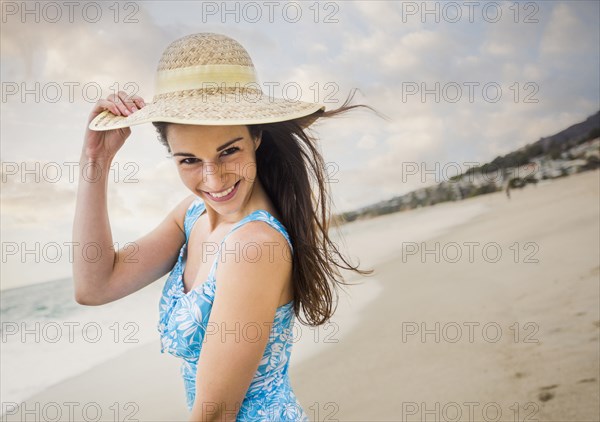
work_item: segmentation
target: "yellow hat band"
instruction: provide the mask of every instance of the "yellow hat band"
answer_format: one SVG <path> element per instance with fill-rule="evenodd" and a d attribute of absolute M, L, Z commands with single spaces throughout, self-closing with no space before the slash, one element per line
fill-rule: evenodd
<path fill-rule="evenodd" d="M 157 73 L 156 88 L 156 95 L 172 92 L 188 90 L 199 89 L 230 87 L 242 87 L 247 84 L 251 83 L 258 84 L 255 71 L 253 67 L 237 65 L 218 65 L 203 65 L 174 69 L 162 70 Z"/>

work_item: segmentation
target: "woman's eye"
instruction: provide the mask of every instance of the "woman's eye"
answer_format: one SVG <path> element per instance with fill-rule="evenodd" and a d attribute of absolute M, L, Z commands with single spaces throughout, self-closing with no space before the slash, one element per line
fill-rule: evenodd
<path fill-rule="evenodd" d="M 224 151 L 223 150 L 223 155 L 230 155 L 238 151 L 240 149 L 237 147 L 232 147 L 230 148 L 229 148 Z"/>
<path fill-rule="evenodd" d="M 198 161 L 197 160 L 196 158 L 187 158 L 182 160 L 181 159 L 180 164 L 185 164 L 190 165 L 188 164 L 192 164 L 196 161 L 194 161 L 191 162 L 187 160 L 194 160 Z"/>
<path fill-rule="evenodd" d="M 199 159 L 195 158 L 186 158 L 179 161 L 179 163 L 183 165 L 191 165 L 196 163 L 200 161 Z M 222 152 L 222 156 L 228 156 L 233 154 L 239 150 L 239 147 L 232 147 L 227 149 Z"/>

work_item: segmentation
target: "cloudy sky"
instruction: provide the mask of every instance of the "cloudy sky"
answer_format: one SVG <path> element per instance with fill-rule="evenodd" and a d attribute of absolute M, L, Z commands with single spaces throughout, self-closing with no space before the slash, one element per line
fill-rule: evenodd
<path fill-rule="evenodd" d="M 2 213 L 2 289 L 71 275 L 69 251 L 77 185 L 76 171 L 86 120 L 94 102 L 119 88 L 134 89 L 149 102 L 153 96 L 155 67 L 163 50 L 172 40 L 196 32 L 220 32 L 239 40 L 250 53 L 262 84 L 277 82 L 276 96 L 295 96 L 294 91 L 282 91 L 284 84 L 300 87 L 301 100 L 322 100 L 329 109 L 341 104 L 351 90 L 358 87 L 357 101 L 371 105 L 390 118 L 386 120 L 364 111 L 315 125 L 332 179 L 330 184 L 336 212 L 350 210 L 451 177 L 456 166 L 466 169 L 474 163 L 482 163 L 586 118 L 599 110 L 599 1 L 489 2 L 403 2 L 399 1 L 279 2 L 215 2 L 177 1 L 104 2 L 49 2 L 14 2 L 2 3 L 1 55 L 2 99 L 1 107 Z M 150 125 L 136 126 L 115 160 L 113 176 L 109 185 L 109 209 L 114 242 L 124 245 L 152 230 L 172 207 L 188 194 Z M 440 169 L 439 176 L 407 175 L 406 168 L 412 162 L 422 170 Z"/>

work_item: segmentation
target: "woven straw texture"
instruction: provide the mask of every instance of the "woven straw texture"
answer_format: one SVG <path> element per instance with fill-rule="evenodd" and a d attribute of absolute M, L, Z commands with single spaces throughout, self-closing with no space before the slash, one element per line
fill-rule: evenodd
<path fill-rule="evenodd" d="M 129 116 L 117 116 L 108 111 L 101 113 L 88 126 L 93 130 L 107 130 L 160 121 L 187 124 L 216 125 L 239 125 L 278 122 L 307 116 L 325 108 L 322 104 L 288 100 L 271 97 L 263 93 L 258 84 L 241 84 L 236 87 L 225 87 L 198 89 L 188 89 L 155 95 L 152 102 Z M 157 72 L 206 65 L 233 65 L 254 68 L 252 61 L 246 50 L 235 40 L 224 35 L 211 33 L 201 33 L 187 36 L 173 42 L 165 50 L 159 62 Z"/>
<path fill-rule="evenodd" d="M 168 46 L 164 52 L 159 62 L 157 71 L 167 70 L 197 65 L 220 64 L 232 64 L 253 67 L 253 63 L 249 55 L 242 45 L 232 38 L 220 34 L 210 33 L 202 33 L 189 35 L 175 41 Z"/>

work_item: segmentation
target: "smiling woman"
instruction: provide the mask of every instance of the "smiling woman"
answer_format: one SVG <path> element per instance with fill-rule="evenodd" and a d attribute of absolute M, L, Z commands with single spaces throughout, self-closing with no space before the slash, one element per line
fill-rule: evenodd
<path fill-rule="evenodd" d="M 181 179 L 186 186 L 198 195 L 216 203 L 222 203 L 221 214 L 226 214 L 231 221 L 238 221 L 248 213 L 248 208 L 241 208 L 240 204 L 247 203 L 256 174 L 255 157 L 255 151 L 260 144 L 260 138 L 251 139 L 249 132 L 245 126 L 211 126 L 171 124 L 168 133 L 168 148 L 176 162 Z M 165 133 L 165 139 L 168 125 L 163 123 L 154 123 Z M 230 215 L 233 210 L 235 215 Z"/>
<path fill-rule="evenodd" d="M 314 327 L 325 323 L 332 317 L 336 288 L 345 283 L 338 269 L 342 268 L 368 275 L 345 259 L 329 236 L 330 206 L 324 162 L 313 137 L 305 130 L 317 120 L 332 117 L 362 105 L 350 105 L 352 94 L 339 109 L 326 111 L 322 104 L 287 101 L 267 96 L 257 89 L 254 67 L 247 51 L 237 41 L 219 34 L 199 33 L 174 41 L 164 52 L 158 67 L 156 95 L 150 105 L 138 96 L 128 97 L 122 92 L 96 104 L 89 119 L 81 160 L 107 169 L 130 133 L 129 126 L 152 121 L 163 145 L 167 148 L 182 181 L 192 194 L 181 202 L 154 231 L 137 241 L 136 263 L 123 260 L 124 250 L 111 251 L 112 239 L 106 204 L 106 177 L 94 183 L 81 175 L 72 240 L 81 244 L 96 242 L 104 252 L 95 263 L 76 258 L 73 264 L 76 300 L 83 305 L 101 305 L 129 295 L 169 273 L 159 305 L 160 318 L 158 326 L 163 351 L 182 358 L 182 373 L 192 420 L 261 420 L 293 421 L 309 419 L 292 391 L 288 370 L 292 346 L 292 327 L 296 318 Z"/>

